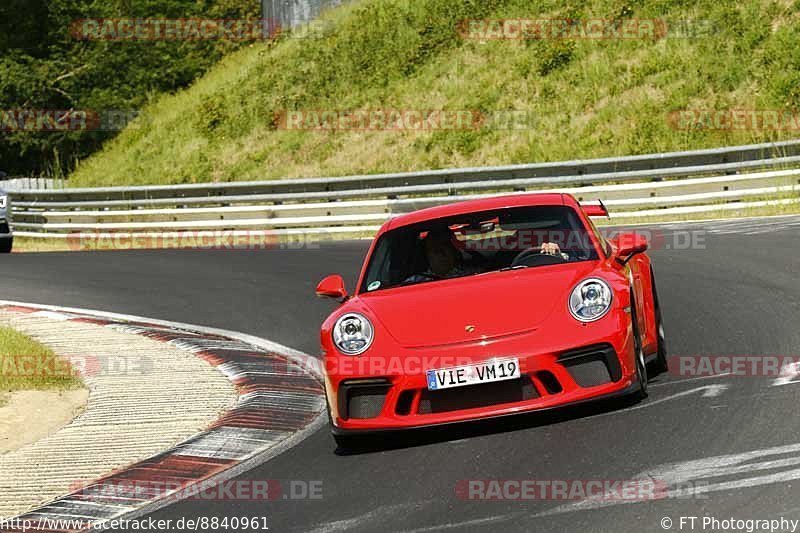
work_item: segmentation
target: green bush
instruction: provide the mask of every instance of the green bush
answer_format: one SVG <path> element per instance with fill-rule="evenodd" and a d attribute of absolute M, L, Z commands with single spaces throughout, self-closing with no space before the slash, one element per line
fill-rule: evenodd
<path fill-rule="evenodd" d="M 252 0 L 149 0 L 143 3 L 124 0 L 4 0 L 0 5 L 0 110 L 26 109 L 57 110 L 83 109 L 106 113 L 110 111 L 136 111 L 159 96 L 188 86 L 226 54 L 240 47 L 243 43 L 218 40 L 172 42 L 86 41 L 76 39 L 69 31 L 76 20 L 94 18 L 170 18 L 255 19 L 260 17 L 259 3 Z M 71 168 L 77 160 L 94 152 L 117 131 L 44 132 L 21 131 L 0 133 L 0 168 L 12 174 L 34 174 L 60 167 Z"/>
<path fill-rule="evenodd" d="M 539 46 L 538 55 L 539 63 L 537 71 L 542 76 L 546 76 L 552 72 L 568 65 L 573 58 L 575 47 L 574 41 L 545 41 L 543 46 Z"/>

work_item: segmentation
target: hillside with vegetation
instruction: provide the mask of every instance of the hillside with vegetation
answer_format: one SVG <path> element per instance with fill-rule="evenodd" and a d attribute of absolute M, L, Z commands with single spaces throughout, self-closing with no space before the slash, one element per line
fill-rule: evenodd
<path fill-rule="evenodd" d="M 288 34 L 273 42 L 255 44 L 229 54 L 188 89 L 155 99 L 127 129 L 95 155 L 82 162 L 71 176 L 69 186 L 183 183 L 360 174 L 465 166 L 525 163 L 691 149 L 798 137 L 798 127 L 791 114 L 800 104 L 800 3 L 780 0 L 733 3 L 708 0 L 600 0 L 531 2 L 520 0 L 360 0 L 326 13 L 312 39 Z M 286 128 L 286 113 L 328 112 L 349 114 L 388 109 L 469 111 L 488 118 L 524 111 L 524 122 L 513 127 L 497 119 L 480 122 L 476 127 L 415 130 L 411 129 L 329 128 Z M 517 39 L 465 38 L 464 20 L 553 19 L 624 24 L 634 21 L 658 21 L 656 33 L 633 38 L 573 36 L 559 39 L 527 34 Z M 780 125 L 706 121 L 681 122 L 684 111 L 771 111 L 781 114 Z"/>
<path fill-rule="evenodd" d="M 185 19 L 259 19 L 260 7 L 257 0 L 148 0 L 144 2 L 129 0 L 1 0 L 0 5 L 0 169 L 12 175 L 41 175 L 59 177 L 116 135 L 121 127 L 143 107 L 160 96 L 187 87 L 226 54 L 248 43 L 238 40 L 142 40 L 87 39 L 78 31 L 82 20 Z M 50 113 L 83 112 L 98 117 L 102 123 L 88 128 L 40 128 L 36 120 L 17 120 L 23 110 L 40 117 Z"/>

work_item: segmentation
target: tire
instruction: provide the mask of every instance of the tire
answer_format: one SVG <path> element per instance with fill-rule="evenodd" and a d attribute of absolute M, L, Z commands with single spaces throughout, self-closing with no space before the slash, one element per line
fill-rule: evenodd
<path fill-rule="evenodd" d="M 654 274 L 651 268 L 651 282 L 655 314 L 655 326 L 658 333 L 658 339 L 657 356 L 656 360 L 653 364 L 653 369 L 655 373 L 662 373 L 668 371 L 668 362 L 665 335 L 663 326 L 661 310 L 656 287 Z"/>
<path fill-rule="evenodd" d="M 635 401 L 640 401 L 648 397 L 648 374 L 645 356 L 642 345 L 641 338 L 638 327 L 638 322 L 636 312 L 636 305 L 632 292 L 631 295 L 631 316 L 634 340 L 634 350 L 636 373 L 638 383 L 638 387 L 632 395 Z"/>
<path fill-rule="evenodd" d="M 0 239 L 0 253 L 11 253 L 13 246 L 13 237 L 9 237 L 4 239 Z"/>

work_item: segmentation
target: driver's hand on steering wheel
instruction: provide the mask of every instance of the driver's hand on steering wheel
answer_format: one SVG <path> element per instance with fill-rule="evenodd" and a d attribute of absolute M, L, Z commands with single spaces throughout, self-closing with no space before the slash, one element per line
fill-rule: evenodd
<path fill-rule="evenodd" d="M 540 253 L 550 255 L 556 256 L 561 254 L 561 250 L 558 244 L 549 242 L 547 242 L 542 244 Z"/>

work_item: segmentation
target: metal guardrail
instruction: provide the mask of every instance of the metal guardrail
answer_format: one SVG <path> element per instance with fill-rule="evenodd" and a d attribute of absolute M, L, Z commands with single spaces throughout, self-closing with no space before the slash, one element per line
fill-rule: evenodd
<path fill-rule="evenodd" d="M 274 195 L 277 201 L 294 199 L 290 196 L 281 199 L 280 195 L 378 190 L 383 194 L 413 186 L 462 185 L 471 182 L 487 182 L 518 179 L 539 179 L 545 184 L 554 184 L 553 180 L 560 179 L 559 183 L 589 184 L 606 175 L 627 174 L 639 171 L 642 177 L 668 177 L 702 172 L 704 168 L 709 172 L 737 172 L 742 164 L 754 169 L 800 162 L 800 140 L 693 151 L 549 163 L 437 170 L 416 172 L 355 176 L 223 183 L 189 184 L 166 186 L 146 186 L 64 189 L 44 191 L 21 191 L 15 196 L 21 201 L 61 201 L 165 199 L 254 195 Z M 685 173 L 678 175 L 678 169 L 685 169 Z"/>
<path fill-rule="evenodd" d="M 795 195 L 800 189 L 800 166 L 800 140 L 694 151 L 565 162 L 344 177 L 182 185 L 11 191 L 15 231 L 44 236 L 77 232 L 134 232 L 212 229 L 261 229 L 318 232 L 325 229 L 341 233 L 343 228 L 373 228 L 393 215 L 461 199 L 526 191 L 550 191 L 571 193 L 583 201 L 603 199 L 613 214 L 676 208 L 737 202 Z"/>

